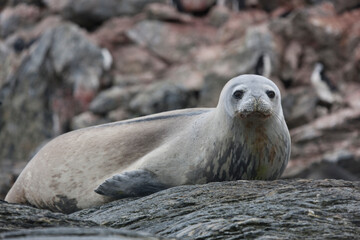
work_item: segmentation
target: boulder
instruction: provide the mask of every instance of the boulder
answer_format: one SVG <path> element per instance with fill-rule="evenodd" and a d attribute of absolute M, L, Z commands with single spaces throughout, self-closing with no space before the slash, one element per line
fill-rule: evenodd
<path fill-rule="evenodd" d="M 146 234 L 148 233 L 130 231 L 96 227 L 51 227 L 53 228 L 36 229 L 22 230 L 13 232 L 5 233 L 0 235 L 1 239 L 11 239 L 15 240 L 30 239 L 38 239 L 40 238 L 52 240 L 60 239 L 69 240 L 97 239 L 112 240 L 165 240 L 169 239 L 170 240 L 175 238 L 169 238 L 157 237 L 151 234 Z"/>
<path fill-rule="evenodd" d="M 149 5 L 148 5 L 145 10 L 148 19 L 173 22 L 179 22 L 188 23 L 192 21 L 192 17 L 189 15 L 180 13 L 175 9 L 169 5 L 162 4 L 158 3 L 154 3 Z"/>
<path fill-rule="evenodd" d="M 83 128 L 101 124 L 107 123 L 108 121 L 100 116 L 88 111 L 87 112 L 83 112 L 80 114 L 76 116 L 75 116 L 71 119 L 70 128 L 71 130 L 75 130 Z"/>
<path fill-rule="evenodd" d="M 126 44 L 130 42 L 129 38 L 127 37 L 126 32 L 134 25 L 134 21 L 128 17 L 116 17 L 108 20 L 94 32 L 90 35 L 92 40 L 98 45 L 102 47 L 107 49 L 112 52 L 117 48 L 123 44 Z"/>
<path fill-rule="evenodd" d="M 217 0 L 176 0 L 172 1 L 175 6 L 179 11 L 184 12 L 196 14 L 203 14 L 208 12 L 211 7 L 215 5 L 216 1 Z"/>
<path fill-rule="evenodd" d="M 113 79 L 113 85 L 122 87 L 140 85 L 146 85 L 155 82 L 157 79 L 155 72 L 149 71 L 148 72 L 138 73 L 129 74 L 115 73 Z"/>
<path fill-rule="evenodd" d="M 43 0 L 8 0 L 8 5 L 13 6 L 19 5 L 20 4 L 35 5 L 39 7 L 44 7 L 44 5 Z"/>
<path fill-rule="evenodd" d="M 174 83 L 168 82 L 158 82 L 148 86 L 138 93 L 131 101 L 129 105 L 129 110 L 134 113 L 141 115 L 147 115 L 155 113 L 167 111 L 184 108 L 194 107 L 195 105 L 194 100 L 191 95 L 191 92 L 186 91 L 186 89 L 180 85 Z"/>
<path fill-rule="evenodd" d="M 316 109 L 318 98 L 314 89 L 308 87 L 306 88 L 300 88 L 289 91 L 287 93 L 282 99 L 282 105 L 285 119 L 289 128 L 292 128 L 300 126 L 310 122 L 316 118 Z"/>
<path fill-rule="evenodd" d="M 209 24 L 215 27 L 220 27 L 227 22 L 230 17 L 230 10 L 227 8 L 223 6 L 215 6 L 217 7 L 213 7 L 209 14 L 208 19 Z"/>
<path fill-rule="evenodd" d="M 249 10 L 251 11 L 246 11 L 231 15 L 231 17 L 219 28 L 217 36 L 219 41 L 223 43 L 226 43 L 235 39 L 239 39 L 244 35 L 248 28 L 255 26 L 253 25 L 258 25 L 267 21 L 269 17 L 264 11 L 258 10 Z"/>
<path fill-rule="evenodd" d="M 124 88 L 116 86 L 113 87 L 103 91 L 94 98 L 89 107 L 90 111 L 96 114 L 105 114 L 112 110 L 114 110 L 121 106 L 126 106 L 127 104 L 130 100 L 133 94 L 129 88 Z"/>
<path fill-rule="evenodd" d="M 322 239 L 332 238 L 337 239 L 356 239 L 360 233 L 360 215 L 358 210 L 360 206 L 360 183 L 337 180 L 278 180 L 274 181 L 243 181 L 223 182 L 200 185 L 174 187 L 142 198 L 129 198 L 116 201 L 97 207 L 82 210 L 69 215 L 42 210 L 27 206 L 7 203 L 0 201 L 0 239 L 16 239 L 22 236 L 31 239 L 43 237 L 58 239 L 67 236 L 71 239 L 78 239 L 82 236 L 105 238 L 112 233 L 114 239 L 120 239 L 121 231 L 132 231 L 131 235 L 148 233 L 144 236 L 156 235 L 160 238 L 195 239 L 311 239 L 317 238 Z"/>
<path fill-rule="evenodd" d="M 30 152 L 46 139 L 51 138 L 67 130 L 69 126 L 71 118 L 80 112 L 84 111 L 97 91 L 99 84 L 99 80 L 104 71 L 102 51 L 90 42 L 79 28 L 70 24 L 63 24 L 45 32 L 32 48 L 27 57 L 25 57 L 20 66 L 10 78 L 9 82 L 0 90 L 0 99 L 4 102 L 0 110 L 0 129 L 1 133 L 0 137 L 1 159 L 11 159 L 15 162 L 28 160 Z"/>
<path fill-rule="evenodd" d="M 192 64 L 185 64 L 181 65 L 175 66 L 169 69 L 165 74 L 164 79 L 169 82 L 182 86 L 186 91 L 191 91 L 198 92 L 202 88 L 204 81 L 204 79 L 203 72 L 196 67 Z"/>
<path fill-rule="evenodd" d="M 41 18 L 41 12 L 39 8 L 35 6 L 31 6 L 24 4 L 20 4 L 13 8 L 12 7 L 8 7 L 3 10 L 0 15 L 0 37 L 5 38 L 12 34 L 16 31 L 23 28 L 28 28 L 34 26 L 37 21 Z"/>
<path fill-rule="evenodd" d="M 291 130 L 292 146 L 291 160 L 289 163 L 284 175 L 288 177 L 292 177 L 296 176 L 306 169 L 312 164 L 324 160 L 328 162 L 334 162 L 349 172 L 353 175 L 360 177 L 360 171 L 355 169 L 359 169 L 358 161 L 360 160 L 360 154 L 357 147 L 360 146 L 360 142 L 358 138 L 360 126 L 360 110 L 352 108 L 345 108 L 334 113 L 317 118 L 316 120 L 307 124 Z M 328 174 L 333 178 L 337 176 L 337 175 Z M 352 167 L 348 166 L 352 163 Z"/>
<path fill-rule="evenodd" d="M 138 23 L 131 29 L 127 33 L 128 37 L 134 42 L 139 45 L 145 47 L 163 60 L 168 63 L 172 63 L 185 62 L 188 58 L 189 53 L 200 45 L 213 43 L 214 39 L 215 29 L 212 28 L 203 24 L 189 25 L 182 25 L 171 23 L 166 23 L 154 20 L 145 20 Z"/>
<path fill-rule="evenodd" d="M 115 72 L 123 74 L 137 74 L 149 72 L 158 73 L 165 70 L 167 66 L 162 60 L 154 56 L 145 49 L 135 45 L 128 45 L 117 49 L 112 53 L 113 55 Z"/>
<path fill-rule="evenodd" d="M 167 0 L 134 0 L 130 1 L 124 0 L 78 0 L 76 1 L 67 1 L 64 5 L 60 11 L 61 14 L 64 18 L 74 22 L 79 25 L 86 28 L 92 28 L 99 25 L 103 22 L 113 17 L 126 16 L 132 16 L 137 14 L 141 12 L 146 6 L 148 4 L 156 2 L 165 3 Z"/>

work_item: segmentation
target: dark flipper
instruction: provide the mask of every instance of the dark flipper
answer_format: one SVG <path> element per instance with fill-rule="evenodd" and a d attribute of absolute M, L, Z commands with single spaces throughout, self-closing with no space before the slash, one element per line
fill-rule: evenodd
<path fill-rule="evenodd" d="M 169 187 L 158 180 L 155 174 L 145 170 L 136 170 L 127 172 L 117 174 L 110 178 L 106 180 L 95 190 L 96 193 L 107 196 L 112 197 L 117 199 L 129 197 L 137 197 L 149 195 L 156 192 L 163 190 Z"/>

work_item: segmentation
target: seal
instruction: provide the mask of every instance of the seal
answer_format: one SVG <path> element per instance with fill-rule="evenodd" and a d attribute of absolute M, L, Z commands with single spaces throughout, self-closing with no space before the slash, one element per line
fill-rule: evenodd
<path fill-rule="evenodd" d="M 288 162 L 291 143 L 288 129 L 282 112 L 280 91 L 272 81 L 264 77 L 255 75 L 242 75 L 230 80 L 223 88 L 216 108 L 199 108 L 170 111 L 138 118 L 91 127 L 69 132 L 54 139 L 47 144 L 35 155 L 22 172 L 4 200 L 9 202 L 29 204 L 41 208 L 68 213 L 81 209 L 99 205 L 119 198 L 144 196 L 170 187 L 187 184 L 203 184 L 208 182 L 247 179 L 272 180 L 280 177 Z"/>

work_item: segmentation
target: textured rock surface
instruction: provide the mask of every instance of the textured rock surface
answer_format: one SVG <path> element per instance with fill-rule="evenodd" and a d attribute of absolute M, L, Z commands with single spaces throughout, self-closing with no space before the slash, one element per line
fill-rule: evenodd
<path fill-rule="evenodd" d="M 150 234 L 138 232 L 106 228 L 86 227 L 52 227 L 52 228 L 24 230 L 19 231 L 0 234 L 0 239 L 13 239 L 17 240 L 24 239 L 31 239 L 36 240 L 40 238 L 42 239 L 57 240 L 55 239 L 74 240 L 93 239 L 116 240 L 149 240 L 174 239 L 170 238 L 156 237 Z"/>
<path fill-rule="evenodd" d="M 176 237 L 180 239 L 309 239 L 355 239 L 360 233 L 360 183 L 335 180 L 296 180 L 287 181 L 278 181 L 242 181 L 218 183 L 213 183 L 204 185 L 175 187 L 143 198 L 119 200 L 99 207 L 84 210 L 68 215 L 60 214 L 25 206 L 8 204 L 0 201 L 0 232 L 6 232 L 17 229 L 62 226 L 93 227 L 89 229 L 72 230 L 68 228 L 62 229 L 44 229 L 40 231 L 21 231 L 17 233 L 2 233 L 1 237 L 20 235 L 39 236 L 58 232 L 58 236 L 81 232 L 87 235 L 112 232 L 114 230 L 92 228 L 97 226 L 146 232 L 163 237 Z"/>

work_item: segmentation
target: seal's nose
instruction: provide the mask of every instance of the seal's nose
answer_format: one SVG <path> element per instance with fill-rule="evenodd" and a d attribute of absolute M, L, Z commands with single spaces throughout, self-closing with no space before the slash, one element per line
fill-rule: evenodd
<path fill-rule="evenodd" d="M 260 101 L 261 96 L 259 95 L 252 95 L 254 99 L 253 103 L 254 107 L 254 111 L 259 111 Z"/>

